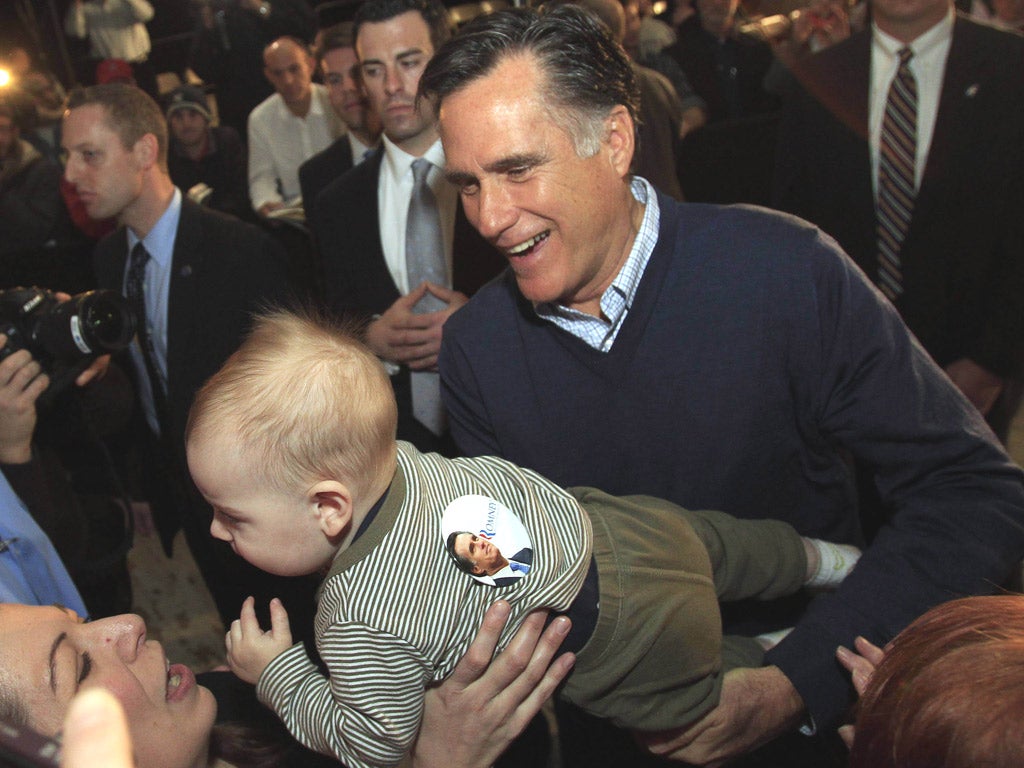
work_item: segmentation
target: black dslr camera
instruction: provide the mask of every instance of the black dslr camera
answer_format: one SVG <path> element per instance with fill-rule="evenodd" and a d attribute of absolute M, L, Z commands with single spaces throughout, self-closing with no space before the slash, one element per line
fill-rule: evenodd
<path fill-rule="evenodd" d="M 116 291 L 102 290 L 83 292 L 62 303 L 52 291 L 36 287 L 0 289 L 0 333 L 7 335 L 7 343 L 0 351 L 0 361 L 19 349 L 28 349 L 52 380 L 47 395 L 52 396 L 62 389 L 97 357 L 122 350 L 130 344 L 136 330 L 136 319 L 126 299 Z"/>

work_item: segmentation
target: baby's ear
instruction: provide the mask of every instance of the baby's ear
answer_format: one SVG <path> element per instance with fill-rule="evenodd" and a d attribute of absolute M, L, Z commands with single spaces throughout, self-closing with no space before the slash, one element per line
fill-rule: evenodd
<path fill-rule="evenodd" d="M 328 480 L 317 483 L 310 491 L 310 497 L 315 506 L 321 529 L 329 538 L 336 538 L 345 533 L 352 520 L 352 495 L 347 487 L 343 483 Z"/>

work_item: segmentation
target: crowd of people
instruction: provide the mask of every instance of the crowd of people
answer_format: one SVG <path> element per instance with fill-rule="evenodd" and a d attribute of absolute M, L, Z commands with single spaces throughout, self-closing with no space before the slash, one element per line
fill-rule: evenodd
<path fill-rule="evenodd" d="M 1016 212 L 1024 193 L 1024 42 L 1020 3 L 870 0 L 861 8 L 817 0 L 775 22 L 754 23 L 737 0 L 677 2 L 658 18 L 645 0 L 566 0 L 481 14 L 458 29 L 439 0 L 195 2 L 193 43 L 176 85 L 161 92 L 150 58 L 148 0 L 72 0 L 64 32 L 88 40 L 97 83 L 70 88 L 51 73 L 42 52 L 17 43 L 0 52 L 12 78 L 0 95 L 0 718 L 51 736 L 64 729 L 69 767 L 84 768 L 111 737 L 110 766 L 130 747 L 141 767 L 303 765 L 547 765 L 550 735 L 539 709 L 554 693 L 561 765 L 846 766 L 1011 766 L 1024 754 L 1015 719 L 1024 596 L 988 594 L 1012 586 L 1024 556 L 1024 474 L 1003 447 L 1024 391 L 1024 225 Z M 225 670 L 200 675 L 167 657 L 132 610 L 125 554 L 135 526 L 152 526 L 168 556 L 181 532 L 226 629 Z M 120 298 L 130 338 L 110 355 L 90 341 L 103 323 L 69 296 L 90 289 Z M 981 719 L 977 704 L 1005 680 L 1006 691 Z M 20 284 L 56 291 L 27 301 Z M 86 710 L 105 725 L 90 739 Z"/>

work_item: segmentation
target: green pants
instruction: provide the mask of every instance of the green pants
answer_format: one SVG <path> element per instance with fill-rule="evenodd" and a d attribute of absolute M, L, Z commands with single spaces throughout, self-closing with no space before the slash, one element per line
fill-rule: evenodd
<path fill-rule="evenodd" d="M 797 592 L 806 577 L 806 555 L 799 534 L 788 524 L 772 520 L 741 520 L 717 511 L 689 511 L 667 501 L 644 496 L 617 497 L 589 488 L 569 489 L 589 514 L 594 528 L 594 553 L 599 579 L 599 617 L 593 634 L 581 652 L 562 693 L 565 699 L 624 728 L 649 731 L 680 727 L 696 720 L 718 703 L 724 671 L 741 666 L 761 666 L 764 651 L 753 638 L 723 637 L 718 600 L 769 599 Z"/>

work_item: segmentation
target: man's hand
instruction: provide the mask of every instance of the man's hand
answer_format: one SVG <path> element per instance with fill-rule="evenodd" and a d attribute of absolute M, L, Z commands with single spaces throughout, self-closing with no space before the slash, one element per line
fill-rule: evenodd
<path fill-rule="evenodd" d="M 863 696 L 877 667 L 884 657 L 885 651 L 879 648 L 863 637 L 856 637 L 855 642 L 856 651 L 852 651 L 842 646 L 837 647 L 836 656 L 839 661 L 851 674 L 851 678 L 858 696 Z M 848 748 L 852 748 L 853 741 L 855 737 L 855 730 L 853 725 L 845 725 L 839 728 L 839 734 Z"/>
<path fill-rule="evenodd" d="M 110 353 L 96 358 L 85 370 L 76 377 L 75 384 L 80 387 L 84 386 L 93 381 L 101 379 L 105 376 L 110 364 L 111 358 Z"/>
<path fill-rule="evenodd" d="M 409 293 L 395 301 L 387 311 L 369 325 L 366 332 L 366 341 L 375 354 L 385 360 L 406 365 L 413 370 L 435 370 L 442 337 L 442 328 L 448 317 L 467 302 L 468 298 L 460 292 L 425 282 Z M 448 304 L 447 308 L 426 314 L 414 314 L 412 310 L 422 297 L 428 292 Z"/>
<path fill-rule="evenodd" d="M 264 632 L 260 626 L 255 614 L 253 597 L 248 597 L 243 604 L 239 619 L 232 622 L 231 627 L 225 638 L 226 642 L 227 659 L 232 672 L 245 682 L 255 684 L 264 670 L 274 658 L 292 646 L 293 642 L 286 610 L 281 602 L 276 598 L 270 601 L 271 630 Z"/>
<path fill-rule="evenodd" d="M 258 214 L 263 217 L 267 217 L 272 212 L 284 208 L 285 204 L 281 201 L 269 201 L 261 205 L 258 210 Z"/>
<path fill-rule="evenodd" d="M 13 464 L 23 464 L 31 461 L 31 443 L 37 419 L 36 400 L 49 385 L 49 378 L 41 371 L 41 367 L 26 349 L 22 349 L 8 355 L 0 364 L 0 463 Z M 0 333 L 0 351 L 6 346 L 7 337 Z"/>
<path fill-rule="evenodd" d="M 569 630 L 571 622 L 565 617 L 556 618 L 544 631 L 545 612 L 535 612 L 526 619 L 507 648 L 492 661 L 493 653 L 510 612 L 508 603 L 500 601 L 488 609 L 476 638 L 452 673 L 440 686 L 427 691 L 421 729 L 412 753 L 414 768 L 485 768 L 493 763 L 537 713 L 572 668 L 576 657 L 568 652 L 551 661 Z"/>
<path fill-rule="evenodd" d="M 987 415 L 1002 391 L 1004 383 L 1003 379 L 968 358 L 961 358 L 946 366 L 945 371 L 954 383 L 983 416 Z"/>
<path fill-rule="evenodd" d="M 719 705 L 695 723 L 680 730 L 656 733 L 636 734 L 638 738 L 652 753 L 675 760 L 715 768 L 738 756 L 748 752 L 797 727 L 804 708 L 802 700 L 788 679 L 776 666 L 754 669 L 732 669 L 725 674 Z"/>

